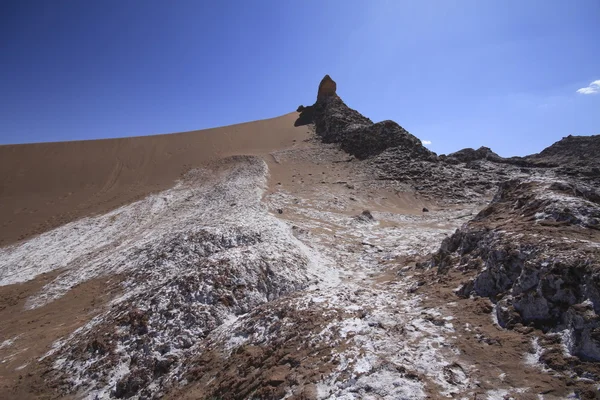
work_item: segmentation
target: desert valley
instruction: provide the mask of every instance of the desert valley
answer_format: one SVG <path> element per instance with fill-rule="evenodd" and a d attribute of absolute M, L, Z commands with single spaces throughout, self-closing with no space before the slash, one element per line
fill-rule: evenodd
<path fill-rule="evenodd" d="M 213 129 L 147 137 L 0 146 L 0 399 L 127 399 L 595 399 L 600 386 L 600 136 L 569 136 L 531 156 L 504 158 L 485 147 L 438 156 L 393 120 L 375 123 L 350 107 L 337 95 L 337 83 L 326 75 L 317 87 L 315 103 L 276 118 Z"/>

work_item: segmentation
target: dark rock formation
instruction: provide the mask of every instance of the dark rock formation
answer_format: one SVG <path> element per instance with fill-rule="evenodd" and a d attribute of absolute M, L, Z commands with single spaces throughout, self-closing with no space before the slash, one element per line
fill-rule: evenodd
<path fill-rule="evenodd" d="M 419 139 L 412 135 L 395 122 L 391 121 L 383 121 L 375 124 L 369 119 L 346 105 L 336 93 L 336 84 L 327 74 L 320 83 L 316 103 L 311 107 L 304 107 L 299 120 L 308 120 L 307 115 L 310 114 L 317 134 L 325 143 L 339 143 L 342 149 L 360 159 L 364 159 L 379 154 L 388 148 L 398 148 L 405 154 L 412 158 L 436 160 L 436 155 L 424 147 Z"/>
<path fill-rule="evenodd" d="M 356 220 L 362 222 L 371 222 L 375 221 L 375 219 L 372 214 L 369 210 L 364 210 L 361 214 L 355 217 Z"/>
<path fill-rule="evenodd" d="M 462 202 L 492 195 L 498 184 L 509 179 L 544 176 L 549 178 L 560 177 L 568 179 L 573 177 L 591 185 L 600 185 L 600 167 L 597 154 L 600 154 L 600 135 L 587 137 L 568 136 L 538 154 L 525 157 L 503 158 L 486 147 L 463 149 L 451 154 L 438 156 L 423 146 L 420 140 L 392 121 L 373 122 L 355 110 L 349 108 L 336 93 L 336 83 L 327 74 L 320 83 L 316 104 L 299 108 L 300 115 L 295 125 L 314 124 L 316 134 L 324 143 L 336 143 L 345 151 L 365 161 L 367 167 L 371 169 L 376 179 L 406 183 L 424 197 L 441 199 L 448 202 Z"/>
<path fill-rule="evenodd" d="M 487 147 L 480 147 L 479 149 L 475 150 L 471 148 L 466 148 L 450 154 L 445 157 L 450 162 L 454 161 L 458 163 L 459 162 L 470 162 L 478 160 L 488 160 L 497 162 L 501 162 L 502 158 Z"/>
<path fill-rule="evenodd" d="M 587 168 L 600 167 L 600 135 L 586 136 L 575 136 L 569 135 L 545 149 L 542 152 L 525 157 L 532 162 L 539 164 L 545 164 L 549 166 L 570 166 L 582 168 Z"/>
<path fill-rule="evenodd" d="M 329 97 L 337 96 L 336 92 L 337 86 L 335 82 L 331 78 L 329 75 L 325 75 L 325 76 L 320 83 L 318 90 L 317 101 L 321 100 L 321 101 Z"/>
<path fill-rule="evenodd" d="M 440 156 L 441 160 L 451 164 L 468 163 L 479 160 L 484 160 L 499 164 L 507 164 L 536 170 L 550 176 L 559 176 L 565 178 L 573 177 L 593 185 L 600 185 L 600 139 L 600 135 L 590 136 L 573 136 L 569 135 L 537 154 L 521 157 L 502 158 L 485 146 L 476 150 L 469 148 L 460 150 L 445 156 Z"/>
<path fill-rule="evenodd" d="M 336 143 L 345 151 L 361 160 L 365 160 L 365 166 L 371 170 L 376 179 L 392 181 L 409 184 L 425 198 L 443 198 L 451 202 L 471 201 L 475 198 L 490 194 L 507 173 L 508 168 L 510 176 L 525 176 L 516 165 L 500 157 L 487 148 L 482 148 L 478 150 L 466 149 L 448 156 L 439 157 L 424 146 L 418 138 L 411 134 L 395 122 L 389 120 L 375 123 L 355 110 L 347 106 L 335 92 L 336 87 L 335 82 L 327 75 L 319 86 L 319 91 L 315 105 L 298 108 L 301 113 L 295 125 L 313 124 L 317 135 L 324 143 Z"/>
<path fill-rule="evenodd" d="M 431 261 L 441 275 L 453 268 L 466 272 L 475 271 L 475 277 L 456 291 L 461 296 L 475 295 L 488 297 L 497 304 L 496 311 L 499 324 L 510 329 L 519 324 L 532 325 L 546 332 L 563 332 L 563 343 L 572 354 L 584 360 L 600 361 L 600 249 L 597 244 L 600 240 L 600 194 L 594 189 L 581 184 L 544 180 L 512 180 L 502 184 L 492 203 L 461 229 L 444 241 Z"/>
<path fill-rule="evenodd" d="M 600 135 L 588 136 L 573 136 L 569 135 L 545 149 L 540 153 L 524 157 L 524 159 L 532 165 L 544 168 L 552 168 L 557 174 L 568 177 L 575 177 L 597 186 L 600 185 Z"/>
<path fill-rule="evenodd" d="M 466 148 L 447 155 L 441 155 L 440 159 L 450 164 L 469 163 L 482 160 L 502 164 L 509 164 L 524 167 L 533 167 L 536 166 L 522 157 L 514 156 L 516 157 L 505 158 L 500 156 L 487 147 L 482 146 L 478 149 Z"/>

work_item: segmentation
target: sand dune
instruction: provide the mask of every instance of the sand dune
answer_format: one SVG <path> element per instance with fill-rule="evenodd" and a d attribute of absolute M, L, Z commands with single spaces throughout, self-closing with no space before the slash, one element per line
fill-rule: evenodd
<path fill-rule="evenodd" d="M 298 113 L 290 113 L 280 117 L 212 129 L 171 134 L 115 139 L 0 146 L 0 247 L 30 237 L 86 215 L 104 212 L 142 197 L 150 193 L 168 188 L 187 170 L 224 156 L 246 154 L 260 155 L 292 145 L 294 141 L 300 141 L 308 136 L 308 127 L 293 127 Z"/>

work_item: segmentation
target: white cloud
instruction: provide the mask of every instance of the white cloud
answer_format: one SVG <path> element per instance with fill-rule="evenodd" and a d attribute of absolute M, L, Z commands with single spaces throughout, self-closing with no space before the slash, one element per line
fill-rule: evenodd
<path fill-rule="evenodd" d="M 591 94 L 595 94 L 600 93 L 600 80 L 596 80 L 592 82 L 586 87 L 581 88 L 577 90 L 577 93 L 588 95 Z"/>
<path fill-rule="evenodd" d="M 429 145 L 430 145 L 433 143 L 429 140 L 422 140 L 422 144 L 426 146 Z"/>

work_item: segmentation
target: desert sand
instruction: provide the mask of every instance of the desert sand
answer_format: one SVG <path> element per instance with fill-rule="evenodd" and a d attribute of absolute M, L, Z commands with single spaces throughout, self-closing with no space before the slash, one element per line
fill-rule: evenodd
<path fill-rule="evenodd" d="M 309 131 L 307 127 L 293 127 L 298 113 L 290 113 L 280 117 L 211 129 L 171 134 L 113 139 L 0 146 L 0 247 L 30 237 L 87 215 L 104 212 L 169 187 L 188 170 L 223 157 L 240 154 L 265 155 L 276 149 L 286 148 L 307 138 Z"/>

